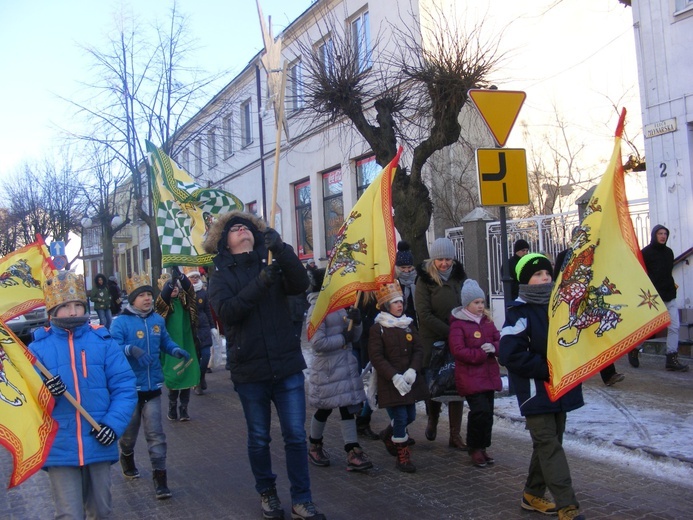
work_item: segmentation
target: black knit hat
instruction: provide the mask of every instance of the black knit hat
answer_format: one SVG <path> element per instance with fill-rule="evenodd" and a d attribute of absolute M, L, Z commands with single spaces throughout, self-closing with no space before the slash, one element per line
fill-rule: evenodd
<path fill-rule="evenodd" d="M 407 241 L 402 240 L 397 244 L 398 251 L 396 255 L 396 259 L 395 266 L 414 266 L 414 261 L 413 256 L 410 250 L 410 246 Z"/>
<path fill-rule="evenodd" d="M 553 270 L 553 266 L 547 257 L 538 253 L 531 253 L 523 256 L 519 261 L 515 269 L 517 278 L 520 284 L 527 284 L 532 276 L 537 272 L 541 270 L 547 270 L 550 274 Z"/>
<path fill-rule="evenodd" d="M 526 240 L 522 239 L 518 239 L 514 244 L 513 248 L 513 252 L 516 253 L 524 249 L 528 249 L 530 248 L 529 244 Z"/>

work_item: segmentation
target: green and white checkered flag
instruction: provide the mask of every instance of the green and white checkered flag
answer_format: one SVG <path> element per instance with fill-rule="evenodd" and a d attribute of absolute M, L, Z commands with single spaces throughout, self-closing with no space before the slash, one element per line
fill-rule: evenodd
<path fill-rule="evenodd" d="M 159 234 L 162 253 L 162 267 L 189 265 L 194 266 L 211 265 L 213 256 L 203 252 L 202 245 L 209 227 L 218 215 L 234 210 L 244 210 L 244 205 L 238 198 L 224 190 L 200 187 L 191 176 L 161 150 L 150 142 L 146 141 L 147 150 L 149 154 L 151 167 L 151 181 L 157 228 Z"/>

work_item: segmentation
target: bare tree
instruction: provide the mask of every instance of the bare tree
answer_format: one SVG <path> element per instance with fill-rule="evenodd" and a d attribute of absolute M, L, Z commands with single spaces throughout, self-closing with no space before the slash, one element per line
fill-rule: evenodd
<path fill-rule="evenodd" d="M 467 99 L 468 89 L 489 87 L 489 78 L 502 57 L 498 50 L 499 38 L 485 43 L 482 38 L 483 23 L 472 25 L 465 30 L 457 22 L 457 18 L 434 6 L 421 15 L 431 22 L 424 30 L 418 20 L 414 23 L 401 22 L 391 26 L 392 40 L 397 42 L 397 51 L 389 56 L 378 52 L 380 63 L 370 63 L 376 54 L 364 58 L 349 31 L 342 31 L 338 22 L 328 14 L 321 30 L 323 38 L 331 40 L 331 46 L 313 46 L 311 41 L 298 44 L 306 72 L 303 89 L 309 111 L 331 122 L 340 122 L 345 116 L 363 137 L 374 152 L 377 163 L 384 166 L 395 156 L 398 143 L 409 142 L 413 148 L 413 159 L 408 169 L 401 164 L 393 184 L 393 203 L 395 211 L 395 224 L 403 238 L 410 242 L 415 259 L 420 260 L 428 256 L 425 234 L 429 227 L 433 209 L 431 197 L 423 176 L 424 165 L 438 151 L 458 142 L 461 132 L 458 116 Z"/>
<path fill-rule="evenodd" d="M 206 91 L 223 75 L 203 75 L 197 68 L 185 66 L 195 48 L 187 33 L 187 21 L 174 4 L 167 21 L 150 31 L 122 15 L 118 19 L 116 32 L 105 47 L 85 46 L 85 51 L 92 58 L 97 81 L 86 84 L 89 99 L 85 101 L 68 100 L 89 123 L 90 133 L 69 132 L 74 137 L 103 146 L 110 156 L 124 167 L 132 178 L 133 216 L 141 219 L 150 227 L 152 278 L 158 277 L 161 269 L 161 252 L 155 219 L 150 212 L 146 155 L 145 138 L 161 146 L 168 155 L 174 157 L 191 142 L 207 132 L 224 113 L 224 106 L 233 100 L 215 100 L 208 105 L 209 118 L 191 133 L 183 130 L 184 122 L 199 110 L 202 100 L 208 99 Z"/>

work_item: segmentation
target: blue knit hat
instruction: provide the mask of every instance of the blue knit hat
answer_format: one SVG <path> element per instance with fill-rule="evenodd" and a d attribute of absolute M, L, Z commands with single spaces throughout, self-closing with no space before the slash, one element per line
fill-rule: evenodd
<path fill-rule="evenodd" d="M 453 242 L 448 238 L 437 238 L 433 244 L 430 249 L 430 258 L 435 260 L 436 259 L 455 259 L 456 255 L 455 248 Z"/>
<path fill-rule="evenodd" d="M 396 259 L 395 266 L 414 266 L 414 261 L 413 256 L 410 250 L 410 246 L 408 242 L 402 240 L 397 244 L 398 251 L 396 255 Z"/>

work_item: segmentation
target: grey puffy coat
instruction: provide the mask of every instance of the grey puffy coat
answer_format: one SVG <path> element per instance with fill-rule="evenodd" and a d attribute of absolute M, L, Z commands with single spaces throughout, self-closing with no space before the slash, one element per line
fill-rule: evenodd
<path fill-rule="evenodd" d="M 342 309 L 328 314 L 324 320 L 317 329 L 311 340 L 314 357 L 309 372 L 309 388 L 308 399 L 311 406 L 320 409 L 331 409 L 358 404 L 364 402 L 366 398 L 360 373 L 358 360 L 354 354 L 352 344 L 344 344 L 344 339 L 341 333 L 347 330 L 346 311 Z M 309 322 L 319 293 L 313 293 L 308 296 L 310 307 L 308 313 Z M 356 342 L 362 333 L 362 325 L 353 325 Z"/>

